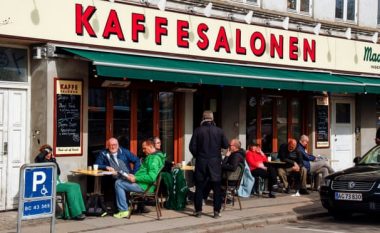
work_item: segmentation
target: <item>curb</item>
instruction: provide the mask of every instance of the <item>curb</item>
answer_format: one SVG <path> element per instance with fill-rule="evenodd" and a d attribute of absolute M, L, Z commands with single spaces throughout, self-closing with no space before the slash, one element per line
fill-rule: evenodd
<path fill-rule="evenodd" d="M 225 220 L 222 222 L 216 222 L 197 225 L 192 226 L 190 230 L 188 226 L 162 230 L 158 231 L 150 231 L 150 233 L 175 233 L 179 232 L 184 233 L 212 233 L 229 232 L 239 230 L 245 230 L 263 226 L 267 225 L 280 224 L 284 223 L 293 222 L 300 220 L 318 218 L 326 217 L 328 214 L 326 211 L 316 210 L 312 213 L 300 214 L 300 215 L 293 212 L 289 212 L 278 214 L 270 214 L 259 216 L 243 218 L 238 220 Z"/>

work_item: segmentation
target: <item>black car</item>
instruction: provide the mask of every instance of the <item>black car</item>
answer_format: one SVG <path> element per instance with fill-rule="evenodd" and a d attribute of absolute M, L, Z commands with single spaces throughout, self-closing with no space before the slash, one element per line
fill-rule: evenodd
<path fill-rule="evenodd" d="M 376 146 L 371 149 L 361 158 L 357 160 L 355 166 L 330 175 L 326 177 L 325 184 L 320 190 L 320 196 L 323 207 L 327 209 L 331 215 L 337 218 L 350 215 L 353 213 L 365 213 L 376 212 L 380 213 L 380 146 Z"/>

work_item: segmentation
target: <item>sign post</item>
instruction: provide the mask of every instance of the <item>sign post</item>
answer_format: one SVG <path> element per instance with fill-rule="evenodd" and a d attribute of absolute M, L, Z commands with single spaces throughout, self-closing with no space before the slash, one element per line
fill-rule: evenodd
<path fill-rule="evenodd" d="M 51 218 L 50 232 L 54 233 L 55 215 L 56 184 L 57 176 L 57 168 L 55 163 L 37 163 L 35 164 L 25 164 L 21 167 L 20 174 L 19 199 L 17 231 L 19 233 L 21 232 L 21 224 L 23 219 L 24 220 L 42 218 Z"/>

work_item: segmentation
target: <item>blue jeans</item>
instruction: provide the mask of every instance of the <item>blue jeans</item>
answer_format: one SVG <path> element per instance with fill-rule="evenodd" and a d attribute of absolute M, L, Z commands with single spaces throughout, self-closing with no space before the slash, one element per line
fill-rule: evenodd
<path fill-rule="evenodd" d="M 145 192 L 141 188 L 137 183 L 131 183 L 128 181 L 120 179 L 117 179 L 115 183 L 116 200 L 119 211 L 127 211 L 128 209 L 128 202 L 126 194 L 126 192 Z"/>

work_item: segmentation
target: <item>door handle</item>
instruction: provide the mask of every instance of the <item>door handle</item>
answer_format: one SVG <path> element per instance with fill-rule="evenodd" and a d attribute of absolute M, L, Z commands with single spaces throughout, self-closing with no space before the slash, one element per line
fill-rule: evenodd
<path fill-rule="evenodd" d="M 4 148 L 3 146 L 4 151 L 4 155 L 7 155 L 8 153 L 8 142 L 4 142 Z"/>

